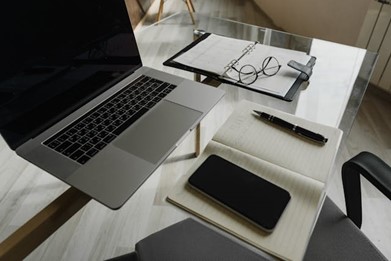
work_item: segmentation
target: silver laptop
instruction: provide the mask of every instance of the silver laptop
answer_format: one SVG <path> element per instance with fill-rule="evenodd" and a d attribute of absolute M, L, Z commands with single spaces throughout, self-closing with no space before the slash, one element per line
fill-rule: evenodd
<path fill-rule="evenodd" d="M 220 90 L 149 68 L 143 67 L 124 0 L 38 0 L 34 1 L 7 1 L 2 7 L 0 28 L 2 37 L 0 44 L 1 51 L 0 90 L 0 133 L 7 143 L 17 154 L 112 209 L 119 209 L 179 143 L 224 95 Z"/>

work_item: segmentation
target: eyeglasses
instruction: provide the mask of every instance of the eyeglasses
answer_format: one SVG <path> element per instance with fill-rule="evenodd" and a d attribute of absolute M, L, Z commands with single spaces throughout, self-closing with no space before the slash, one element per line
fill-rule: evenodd
<path fill-rule="evenodd" d="M 260 76 L 270 77 L 273 76 L 277 74 L 281 67 L 281 66 L 276 58 L 272 56 L 267 56 L 263 61 L 261 66 L 258 71 L 253 65 L 247 64 L 242 66 L 239 70 L 234 66 L 230 67 L 237 72 L 238 72 L 239 80 L 240 83 L 247 85 L 254 83 Z"/>

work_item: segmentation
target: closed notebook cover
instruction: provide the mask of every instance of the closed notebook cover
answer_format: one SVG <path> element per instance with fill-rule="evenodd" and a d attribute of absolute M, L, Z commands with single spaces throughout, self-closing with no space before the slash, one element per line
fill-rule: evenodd
<path fill-rule="evenodd" d="M 188 181 L 190 185 L 220 203 L 227 208 L 245 218 L 269 232 L 273 230 L 290 199 L 290 195 L 287 191 L 276 185 L 216 155 L 210 155 L 196 171 L 192 175 Z"/>

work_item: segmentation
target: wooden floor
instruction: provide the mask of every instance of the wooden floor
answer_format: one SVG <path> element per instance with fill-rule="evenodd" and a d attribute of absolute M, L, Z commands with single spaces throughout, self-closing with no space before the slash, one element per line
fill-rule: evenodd
<path fill-rule="evenodd" d="M 111 252 L 112 256 L 130 251 L 133 246 L 124 246 L 118 243 L 127 242 L 131 239 L 136 241 L 143 236 L 140 231 L 153 232 L 156 228 L 137 224 L 136 220 L 130 220 L 128 212 L 140 219 L 151 219 L 150 214 L 146 209 L 132 202 L 141 198 L 145 201 L 156 205 L 155 211 L 163 221 L 169 218 L 164 210 L 159 211 L 159 197 L 152 196 L 148 188 L 165 177 L 155 175 L 147 181 L 143 191 L 138 191 L 124 209 L 114 214 L 109 210 L 100 206 L 95 202 L 90 202 L 88 206 L 79 213 L 28 257 L 27 260 L 100 260 L 110 257 L 107 253 Z M 21 159 L 9 150 L 1 138 L 0 143 L 0 242 L 10 233 L 46 205 L 57 195 L 67 189 L 67 185 L 48 175 L 42 175 L 42 171 Z M 367 91 L 352 129 L 346 143 L 342 145 L 341 155 L 338 160 L 337 168 L 347 159 L 364 150 L 374 152 L 391 165 L 391 99 L 389 95 L 383 95 L 371 87 Z M 363 205 L 364 213 L 362 230 L 381 251 L 391 260 L 391 206 L 391 202 L 375 190 L 368 182 L 363 181 Z M 193 0 L 196 11 L 203 14 L 230 19 L 272 28 L 276 28 L 270 19 L 250 0 Z M 328 189 L 328 195 L 344 210 L 344 200 L 339 172 L 337 169 Z M 163 17 L 187 9 L 185 3 L 181 0 L 165 0 Z M 155 1 L 142 22 L 137 28 L 149 25 L 155 21 L 158 8 L 159 1 Z M 118 242 L 106 242 L 100 238 L 111 233 Z M 39 184 L 39 189 L 33 184 Z M 88 236 L 82 233 L 88 231 Z M 77 229 L 83 226 L 83 230 Z"/>

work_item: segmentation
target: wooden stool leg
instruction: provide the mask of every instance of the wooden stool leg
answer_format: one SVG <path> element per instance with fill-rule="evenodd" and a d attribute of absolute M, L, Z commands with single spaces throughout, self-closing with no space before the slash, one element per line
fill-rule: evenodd
<path fill-rule="evenodd" d="M 192 0 L 189 0 L 192 11 L 193 12 L 195 12 L 195 10 Z"/>
<path fill-rule="evenodd" d="M 137 3 L 139 7 L 143 14 L 145 14 L 145 10 L 144 10 L 142 5 L 139 0 L 136 0 Z"/>
<path fill-rule="evenodd" d="M 192 22 L 194 24 L 195 24 L 195 20 L 194 19 L 191 5 L 191 1 L 190 0 L 186 0 L 186 4 L 188 8 L 190 16 L 191 16 Z"/>
<path fill-rule="evenodd" d="M 163 12 L 163 10 L 164 0 L 160 0 L 159 10 L 157 16 L 157 22 L 160 21 L 161 16 Z"/>
<path fill-rule="evenodd" d="M 198 157 L 200 155 L 201 151 L 201 121 L 198 125 L 197 123 L 196 129 L 196 133 L 195 148 L 195 156 Z"/>

